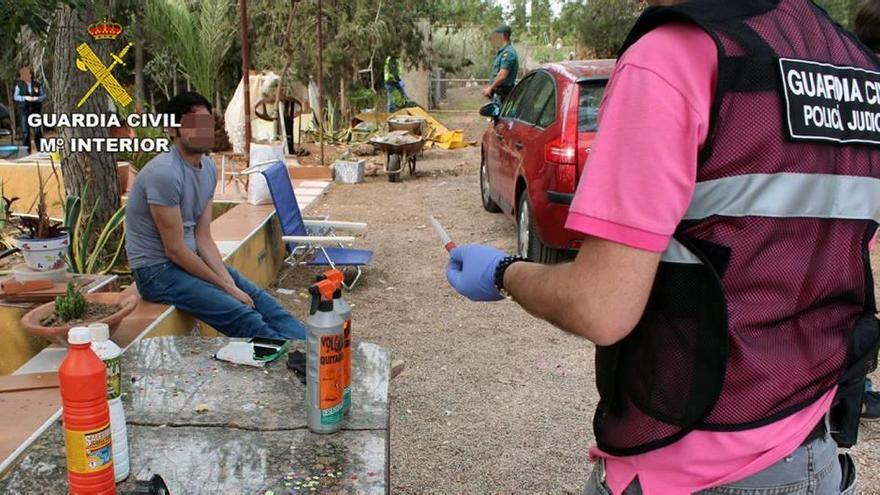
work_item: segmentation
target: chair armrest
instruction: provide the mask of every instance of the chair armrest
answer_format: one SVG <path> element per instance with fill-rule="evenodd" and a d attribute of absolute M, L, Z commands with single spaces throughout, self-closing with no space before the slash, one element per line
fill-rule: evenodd
<path fill-rule="evenodd" d="M 320 236 L 283 236 L 282 241 L 287 242 L 307 244 L 319 244 L 334 245 L 340 243 L 353 243 L 356 239 L 352 237 Z"/>
<path fill-rule="evenodd" d="M 306 227 L 329 228 L 358 232 L 367 231 L 367 224 L 359 222 L 331 221 L 317 220 L 304 220 L 304 224 Z"/>
<path fill-rule="evenodd" d="M 237 173 L 240 175 L 248 175 L 261 172 L 262 171 L 259 167 L 264 165 L 273 164 L 279 161 L 281 161 L 276 159 L 267 160 L 258 162 L 250 165 L 246 168 Z"/>

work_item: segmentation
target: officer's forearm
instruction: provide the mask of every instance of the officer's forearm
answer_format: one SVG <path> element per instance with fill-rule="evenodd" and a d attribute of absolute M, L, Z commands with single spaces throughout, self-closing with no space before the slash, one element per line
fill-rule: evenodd
<path fill-rule="evenodd" d="M 660 255 L 595 238 L 587 238 L 575 262 L 551 266 L 534 263 L 515 263 L 506 270 L 503 286 L 527 312 L 548 322 L 567 332 L 579 335 L 599 345 L 607 346 L 617 342 L 629 334 L 641 318 L 655 277 Z"/>
<path fill-rule="evenodd" d="M 510 71 L 506 69 L 501 69 L 495 79 L 491 85 L 491 89 L 496 89 L 501 86 L 506 79 Z"/>

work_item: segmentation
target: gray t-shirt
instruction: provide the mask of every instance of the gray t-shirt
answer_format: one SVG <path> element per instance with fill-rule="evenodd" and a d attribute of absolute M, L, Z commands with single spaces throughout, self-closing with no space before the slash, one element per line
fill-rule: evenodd
<path fill-rule="evenodd" d="M 125 221 L 126 225 L 126 247 L 130 268 L 135 269 L 150 266 L 168 261 L 158 230 L 150 212 L 150 205 L 179 207 L 182 215 L 185 243 L 192 251 L 197 252 L 194 229 L 198 221 L 214 194 L 217 174 L 214 162 L 208 157 L 203 155 L 200 162 L 201 167 L 197 168 L 185 162 L 174 145 L 170 151 L 157 156 L 146 165 L 138 174 L 130 191 L 126 209 Z"/>

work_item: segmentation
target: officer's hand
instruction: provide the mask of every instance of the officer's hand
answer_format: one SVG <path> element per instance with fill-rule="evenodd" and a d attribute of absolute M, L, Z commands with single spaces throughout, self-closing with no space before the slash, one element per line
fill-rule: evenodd
<path fill-rule="evenodd" d="M 491 86 L 487 86 L 483 88 L 482 93 L 486 98 L 491 98 L 492 94 L 492 90 Z"/>
<path fill-rule="evenodd" d="M 447 271 L 447 278 L 450 284 L 457 292 L 473 301 L 495 301 L 503 299 L 495 285 L 494 277 L 496 269 L 501 260 L 508 255 L 504 252 L 489 246 L 471 244 L 458 247 L 451 251 Z"/>

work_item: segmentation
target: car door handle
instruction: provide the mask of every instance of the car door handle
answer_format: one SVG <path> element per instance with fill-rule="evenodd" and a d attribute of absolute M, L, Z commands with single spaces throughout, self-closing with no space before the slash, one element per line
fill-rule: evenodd
<path fill-rule="evenodd" d="M 514 145 L 516 149 L 521 150 L 525 147 L 524 146 L 523 143 L 518 142 Z"/>

